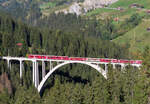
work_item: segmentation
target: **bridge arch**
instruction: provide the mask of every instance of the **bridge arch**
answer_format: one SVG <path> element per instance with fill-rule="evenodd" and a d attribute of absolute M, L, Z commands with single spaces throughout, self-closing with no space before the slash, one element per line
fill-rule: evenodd
<path fill-rule="evenodd" d="M 81 62 L 77 61 L 67 61 L 69 62 L 64 62 L 56 66 L 48 72 L 44 78 L 43 78 L 38 87 L 38 92 L 40 92 L 43 86 L 46 81 L 51 75 L 52 73 L 61 67 L 65 65 L 70 64 L 76 63 L 83 64 L 87 65 L 95 69 L 100 73 L 106 78 L 107 78 L 106 75 L 106 70 L 104 70 L 98 65 L 91 63 L 85 62 L 79 61 Z"/>

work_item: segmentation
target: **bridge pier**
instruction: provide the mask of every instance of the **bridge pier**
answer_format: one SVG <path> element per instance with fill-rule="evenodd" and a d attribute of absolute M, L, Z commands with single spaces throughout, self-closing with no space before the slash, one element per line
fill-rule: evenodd
<path fill-rule="evenodd" d="M 38 87 L 39 83 L 39 75 L 38 62 L 36 60 L 34 63 L 34 76 L 35 80 L 34 84 L 36 88 Z"/>
<path fill-rule="evenodd" d="M 35 80 L 34 84 L 37 89 L 37 62 L 35 60 L 34 64 L 35 62 L 34 67 L 35 65 L 34 69 L 35 67 L 34 71 L 35 69 L 34 76 L 35 74 L 34 78 L 35 76 Z"/>
<path fill-rule="evenodd" d="M 32 65 L 32 71 L 33 83 L 35 83 L 35 62 L 33 60 Z"/>
<path fill-rule="evenodd" d="M 107 74 L 108 71 L 108 64 L 105 64 L 105 70 Z"/>
<path fill-rule="evenodd" d="M 36 88 L 38 87 L 39 83 L 39 74 L 38 63 L 35 59 L 33 62 L 33 70 L 32 68 L 33 72 L 32 70 L 33 79 L 33 83 Z"/>
<path fill-rule="evenodd" d="M 7 64 L 9 69 L 9 65 L 10 61 L 11 60 L 7 59 Z"/>
<path fill-rule="evenodd" d="M 51 60 L 50 62 L 50 69 L 49 69 L 50 71 L 53 67 Z"/>
<path fill-rule="evenodd" d="M 23 65 L 22 60 L 20 60 L 20 78 L 22 78 L 22 71 Z"/>
<path fill-rule="evenodd" d="M 42 61 L 42 80 L 45 76 L 45 63 L 46 62 Z"/>
<path fill-rule="evenodd" d="M 10 59 L 7 59 L 7 64 L 9 69 L 11 70 L 11 63 Z"/>
<path fill-rule="evenodd" d="M 125 68 L 125 64 L 121 64 L 121 70 L 124 70 Z"/>
<path fill-rule="evenodd" d="M 9 65 L 9 66 L 10 71 L 12 67 L 11 62 L 10 60 Z"/>
<path fill-rule="evenodd" d="M 116 69 L 116 65 L 114 63 L 113 65 L 113 69 Z"/>
<path fill-rule="evenodd" d="M 37 63 L 36 66 L 37 64 L 36 73 L 37 85 L 36 84 L 37 88 L 39 84 L 39 72 L 38 61 Z"/>

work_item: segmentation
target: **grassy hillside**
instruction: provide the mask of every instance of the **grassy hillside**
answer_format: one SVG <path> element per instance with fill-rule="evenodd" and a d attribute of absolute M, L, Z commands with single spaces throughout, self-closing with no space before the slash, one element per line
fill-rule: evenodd
<path fill-rule="evenodd" d="M 127 18 L 134 14 L 135 13 L 139 13 L 141 15 L 145 15 L 146 13 L 145 11 L 150 8 L 150 0 L 119 0 L 119 1 L 109 6 L 109 8 L 116 8 L 120 7 L 124 9 L 122 10 L 116 10 L 104 8 L 100 8 L 93 10 L 89 12 L 88 12 L 86 16 L 93 16 L 105 18 L 105 16 L 111 16 L 116 17 L 116 16 L 120 18 L 121 19 Z M 138 4 L 140 5 L 144 7 L 144 9 L 143 7 L 140 11 L 138 8 L 130 8 L 129 6 L 134 3 Z"/>
<path fill-rule="evenodd" d="M 150 9 L 148 8 L 150 8 L 149 4 L 150 6 L 150 0 L 119 0 L 119 1 L 111 5 L 110 7 L 121 7 L 128 8 L 131 4 L 136 3 L 141 5 L 145 7 L 144 8 Z"/>
<path fill-rule="evenodd" d="M 129 44 L 130 46 L 130 50 L 131 52 L 139 50 L 141 51 L 143 50 L 145 46 L 150 46 L 150 32 L 148 31 L 147 30 L 148 27 L 150 27 L 150 20 L 145 20 L 147 21 L 144 21 L 136 27 L 122 36 L 119 37 L 113 40 L 114 42 L 122 45 L 126 45 Z"/>
<path fill-rule="evenodd" d="M 128 18 L 129 18 L 134 14 L 136 13 L 143 18 L 142 23 L 141 23 L 137 26 L 126 33 L 122 34 L 123 35 L 113 40 L 112 41 L 118 44 L 126 46 L 127 44 L 130 48 L 130 52 L 134 54 L 134 52 L 141 51 L 143 51 L 146 46 L 150 46 L 150 32 L 147 31 L 147 28 L 150 27 L 150 15 L 145 12 L 150 9 L 150 0 L 119 0 L 119 1 L 111 5 L 107 8 L 102 8 L 96 9 L 92 11 L 88 12 L 86 16 L 91 17 L 96 17 L 98 19 L 103 19 L 109 17 L 111 17 L 115 19 L 116 17 L 118 18 L 118 22 L 114 21 L 112 22 L 116 25 L 114 26 L 120 26 L 120 24 L 124 23 L 124 21 Z M 140 9 L 135 7 L 133 8 L 130 7 L 131 4 L 133 4 L 135 3 L 143 7 Z M 120 7 L 124 9 L 122 10 L 114 10 L 110 8 L 117 8 Z"/>
<path fill-rule="evenodd" d="M 86 16 L 90 16 L 99 15 L 101 14 L 102 16 L 105 12 L 105 14 L 109 14 L 109 15 L 117 12 L 117 10 L 114 10 L 102 8 L 98 8 L 98 9 L 93 10 L 87 13 Z"/>

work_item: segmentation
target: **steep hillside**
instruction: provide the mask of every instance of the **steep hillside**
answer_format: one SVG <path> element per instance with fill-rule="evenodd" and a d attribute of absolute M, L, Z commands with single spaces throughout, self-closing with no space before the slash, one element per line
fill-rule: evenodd
<path fill-rule="evenodd" d="M 150 5 L 149 7 L 150 3 L 150 0 L 119 0 L 119 1 L 111 5 L 111 7 L 122 7 L 127 8 L 133 4 L 139 4 L 139 6 L 142 6 L 144 8 L 150 9 Z"/>
<path fill-rule="evenodd" d="M 150 24 L 150 20 L 149 16 L 150 17 L 149 13 L 150 9 L 149 4 L 150 6 L 150 1 L 148 0 L 119 0 L 119 1 L 111 5 L 110 7 L 113 8 L 119 7 L 124 8 L 124 14 L 123 12 L 118 15 L 119 19 L 122 20 L 123 18 L 127 18 L 132 14 L 137 13 L 144 18 L 142 23 L 137 26 L 128 32 L 121 36 L 116 39 L 112 40 L 118 44 L 125 45 L 129 45 L 130 49 L 130 52 L 134 53 L 135 52 L 139 51 L 143 51 L 146 46 L 150 46 L 150 37 L 149 33 L 150 34 L 149 30 Z M 120 15 L 121 14 L 123 15 Z"/>
<path fill-rule="evenodd" d="M 146 47 L 144 46 L 150 46 L 150 31 L 146 30 L 150 27 L 150 20 L 147 20 L 143 22 L 133 29 L 122 36 L 119 37 L 113 40 L 113 42 L 114 42 L 121 45 L 128 45 L 130 46 L 130 50 L 131 52 L 136 51 L 144 51 L 142 50 Z"/>
<path fill-rule="evenodd" d="M 145 15 L 149 10 L 150 1 L 148 0 L 120 0 L 112 4 L 107 7 L 103 8 L 99 8 L 91 11 L 87 13 L 87 15 L 85 16 L 91 17 L 95 16 L 99 18 L 105 18 L 107 15 L 107 17 L 114 16 L 112 17 L 117 17 L 121 20 L 125 20 L 124 19 L 129 17 L 133 14 L 135 13 L 139 13 L 141 15 Z"/>

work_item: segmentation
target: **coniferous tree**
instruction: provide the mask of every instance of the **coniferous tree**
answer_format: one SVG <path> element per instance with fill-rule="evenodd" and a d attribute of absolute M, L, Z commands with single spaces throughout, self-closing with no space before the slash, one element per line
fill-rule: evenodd
<path fill-rule="evenodd" d="M 94 97 L 93 101 L 94 99 L 94 104 L 107 104 L 108 103 L 108 99 L 109 95 L 107 89 L 107 82 L 104 78 L 103 79 L 101 75 L 101 77 L 99 76 L 97 77 L 96 77 L 94 81 L 92 83 L 92 88 Z"/>
<path fill-rule="evenodd" d="M 120 73 L 116 70 L 118 69 L 113 69 L 110 65 L 109 67 L 108 73 L 107 78 L 108 76 L 107 83 L 107 88 L 109 95 L 109 100 L 108 100 L 110 104 L 119 104 L 120 102 L 120 98 L 121 86 L 120 81 L 121 83 L 120 78 Z"/>
<path fill-rule="evenodd" d="M 134 89 L 135 89 L 134 103 L 139 104 L 143 103 L 144 104 L 150 103 L 150 97 L 149 99 L 150 95 L 150 86 L 149 88 L 150 84 L 150 73 L 149 69 L 150 65 L 150 60 L 149 62 L 150 58 L 150 51 L 149 47 L 146 47 L 144 51 L 141 56 L 142 56 L 143 61 L 142 66 L 140 69 L 140 72 L 138 76 L 138 82 L 136 84 Z"/>

